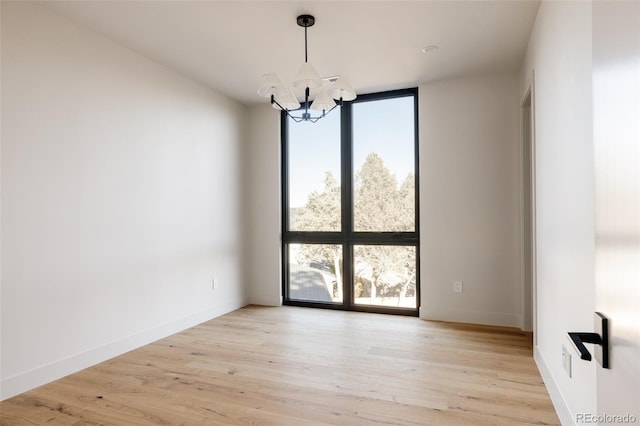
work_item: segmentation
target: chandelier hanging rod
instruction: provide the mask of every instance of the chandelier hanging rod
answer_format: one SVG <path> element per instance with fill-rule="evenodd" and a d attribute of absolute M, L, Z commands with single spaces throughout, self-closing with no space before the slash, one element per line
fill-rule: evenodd
<path fill-rule="evenodd" d="M 308 62 L 307 36 L 307 28 L 313 26 L 315 23 L 315 18 L 311 15 L 301 15 L 297 17 L 297 22 L 299 26 L 304 27 L 304 33 L 305 39 L 304 37 L 305 55 L 305 63 Z"/>

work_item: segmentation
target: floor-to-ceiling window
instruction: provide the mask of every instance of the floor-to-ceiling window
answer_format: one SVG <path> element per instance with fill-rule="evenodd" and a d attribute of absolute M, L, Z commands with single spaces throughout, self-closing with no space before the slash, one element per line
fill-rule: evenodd
<path fill-rule="evenodd" d="M 354 102 L 347 102 L 316 123 L 296 123 L 284 114 L 282 118 L 283 246 L 283 291 L 285 304 L 416 315 L 419 307 L 419 264 L 417 88 L 359 96 Z"/>

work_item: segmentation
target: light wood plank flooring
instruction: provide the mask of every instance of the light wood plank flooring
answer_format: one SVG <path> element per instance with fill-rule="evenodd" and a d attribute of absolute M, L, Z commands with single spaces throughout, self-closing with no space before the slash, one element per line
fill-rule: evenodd
<path fill-rule="evenodd" d="M 288 307 L 273 308 L 249 306 L 0 403 L 1 425 L 323 425 L 479 425 L 560 424 L 532 357 L 528 336 L 520 332 L 484 327 L 423 321 L 417 318 Z"/>

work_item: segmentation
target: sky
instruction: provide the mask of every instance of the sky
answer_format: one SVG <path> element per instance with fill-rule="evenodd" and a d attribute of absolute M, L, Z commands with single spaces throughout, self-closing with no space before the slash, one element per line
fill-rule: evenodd
<path fill-rule="evenodd" d="M 386 167 L 394 173 L 399 185 L 414 168 L 414 157 L 415 143 L 414 129 L 413 96 L 392 99 L 353 103 L 353 146 L 354 170 L 358 172 L 369 153 L 374 152 L 381 156 Z M 323 191 L 325 171 L 330 171 L 336 179 L 340 182 L 340 106 L 316 123 L 305 122 L 296 123 L 289 119 L 289 181 L 290 207 L 300 207 L 305 205 L 309 194 L 313 191 Z"/>

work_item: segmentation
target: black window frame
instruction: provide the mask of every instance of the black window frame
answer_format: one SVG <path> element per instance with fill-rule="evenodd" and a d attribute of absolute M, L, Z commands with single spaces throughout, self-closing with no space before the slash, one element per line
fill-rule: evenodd
<path fill-rule="evenodd" d="M 281 208 L 282 292 L 284 305 L 403 315 L 418 316 L 420 305 L 420 260 L 419 161 L 418 88 L 410 88 L 360 95 L 353 101 L 345 101 L 340 108 L 341 196 L 341 231 L 289 231 L 288 130 L 289 121 L 285 112 L 281 112 Z M 352 104 L 398 98 L 413 97 L 414 105 L 414 148 L 415 204 L 415 221 L 414 232 L 357 232 L 353 230 L 353 123 Z M 416 250 L 416 308 L 396 307 L 387 307 L 372 305 L 355 305 L 353 297 L 353 249 L 354 245 L 414 246 Z M 331 244 L 342 245 L 343 263 L 342 277 L 343 281 L 343 303 L 300 300 L 289 298 L 289 265 L 288 244 Z"/>

